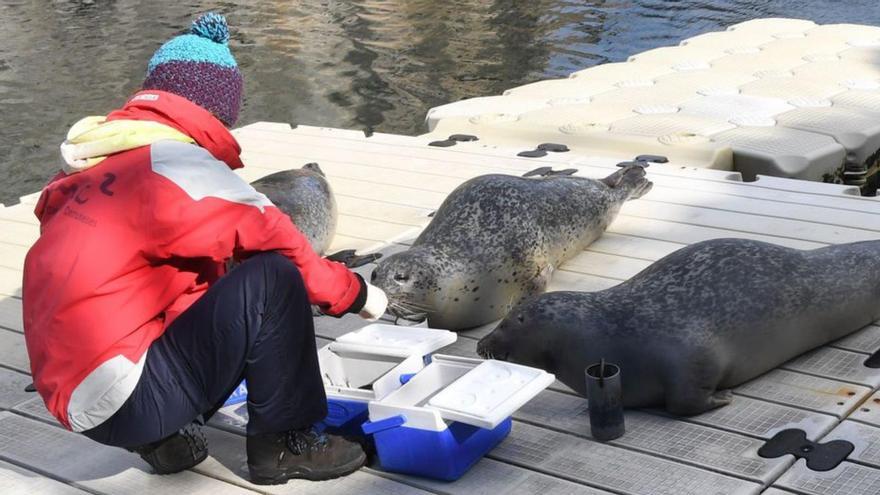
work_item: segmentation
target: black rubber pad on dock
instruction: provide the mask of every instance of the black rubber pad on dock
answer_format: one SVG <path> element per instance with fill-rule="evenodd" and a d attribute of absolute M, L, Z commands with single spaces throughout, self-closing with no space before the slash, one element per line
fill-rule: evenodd
<path fill-rule="evenodd" d="M 880 368 L 880 348 L 869 357 L 863 363 L 866 367 L 875 369 Z"/>
<path fill-rule="evenodd" d="M 808 440 L 804 431 L 799 429 L 787 429 L 778 433 L 764 444 L 758 451 L 758 455 L 765 458 L 776 458 L 790 454 L 799 459 L 806 459 L 806 464 L 809 469 L 816 471 L 828 471 L 834 469 L 850 455 L 854 449 L 854 444 L 844 440 L 836 440 L 825 443 L 819 443 Z"/>
<path fill-rule="evenodd" d="M 664 156 L 660 155 L 652 155 L 646 154 L 644 155 L 640 155 L 635 158 L 635 161 L 640 162 L 664 163 L 668 163 L 668 158 Z"/>
<path fill-rule="evenodd" d="M 478 141 L 478 137 L 474 135 L 464 134 L 453 134 L 448 137 L 448 141 L 449 140 L 457 142 L 467 142 Z"/>
<path fill-rule="evenodd" d="M 543 143 L 538 145 L 537 149 L 539 150 L 558 153 L 562 152 L 566 152 L 570 151 L 568 147 L 564 144 L 552 143 Z"/>
<path fill-rule="evenodd" d="M 469 142 L 478 141 L 478 137 L 474 135 L 462 134 L 454 134 L 449 136 L 446 140 L 434 141 L 429 143 L 428 146 L 441 147 L 449 147 L 453 146 L 459 142 Z"/>
<path fill-rule="evenodd" d="M 522 157 L 527 157 L 534 158 L 546 156 L 547 152 L 543 150 L 534 150 L 530 150 L 521 152 L 516 155 Z"/>

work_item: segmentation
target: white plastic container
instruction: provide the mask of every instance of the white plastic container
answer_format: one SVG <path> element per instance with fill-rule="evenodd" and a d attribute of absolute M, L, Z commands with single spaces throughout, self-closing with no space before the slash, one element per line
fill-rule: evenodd
<path fill-rule="evenodd" d="M 425 366 L 425 357 L 432 352 L 455 342 L 458 337 L 455 333 L 443 330 L 375 324 L 344 335 L 318 351 L 319 363 L 328 403 L 328 416 L 324 423 L 331 431 L 349 434 L 361 434 L 360 425 L 367 420 L 367 406 L 370 401 L 381 399 L 399 388 L 408 377 L 422 370 Z"/>

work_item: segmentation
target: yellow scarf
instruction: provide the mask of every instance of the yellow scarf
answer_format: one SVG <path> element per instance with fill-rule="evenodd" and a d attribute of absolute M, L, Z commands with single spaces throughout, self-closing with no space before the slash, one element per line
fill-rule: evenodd
<path fill-rule="evenodd" d="M 171 127 L 153 121 L 117 120 L 107 122 L 105 116 L 91 116 L 82 119 L 72 126 L 67 135 L 67 139 L 61 145 L 61 153 L 65 163 L 63 167 L 65 173 L 70 174 L 80 172 L 96 165 L 112 154 L 152 144 L 161 140 L 172 140 L 190 143 L 195 143 L 192 138 Z"/>

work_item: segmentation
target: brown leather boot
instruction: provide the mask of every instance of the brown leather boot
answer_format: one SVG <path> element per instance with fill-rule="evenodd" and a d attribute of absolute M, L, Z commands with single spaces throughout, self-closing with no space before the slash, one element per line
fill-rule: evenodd
<path fill-rule="evenodd" d="M 324 434 L 311 427 L 304 430 L 291 430 L 287 432 L 257 435 L 247 437 L 247 450 L 250 481 L 256 484 L 282 484 L 291 479 L 305 479 L 316 481 L 331 479 L 350 474 L 363 466 L 366 461 L 366 456 L 361 446 L 340 436 Z"/>

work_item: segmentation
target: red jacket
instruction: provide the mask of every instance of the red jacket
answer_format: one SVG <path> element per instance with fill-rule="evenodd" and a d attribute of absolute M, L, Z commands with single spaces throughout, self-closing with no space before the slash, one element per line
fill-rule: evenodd
<path fill-rule="evenodd" d="M 59 173 L 45 188 L 34 211 L 41 222 L 41 235 L 26 257 L 24 271 L 23 306 L 25 336 L 35 385 L 49 409 L 65 427 L 78 431 L 95 427 L 117 411 L 136 385 L 150 344 L 223 273 L 226 260 L 264 251 L 278 251 L 297 265 L 305 281 L 310 301 L 335 316 L 350 310 L 361 289 L 361 282 L 343 265 L 319 257 L 291 220 L 231 170 L 242 166 L 239 146 L 231 134 L 206 110 L 174 94 L 150 91 L 141 93 L 107 118 L 158 122 L 183 132 L 199 145 L 167 140 L 113 154 L 92 168 L 72 174 Z"/>

